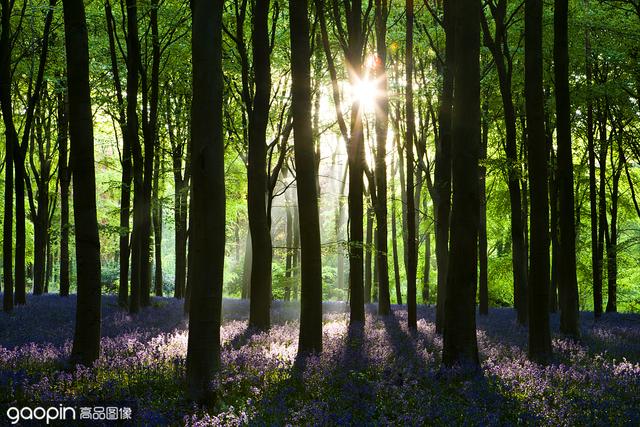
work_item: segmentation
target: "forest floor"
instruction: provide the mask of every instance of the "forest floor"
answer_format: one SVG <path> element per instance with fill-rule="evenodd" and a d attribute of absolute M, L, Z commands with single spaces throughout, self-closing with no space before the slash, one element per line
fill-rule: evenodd
<path fill-rule="evenodd" d="M 325 303 L 324 352 L 308 359 L 303 367 L 294 367 L 298 330 L 296 303 L 273 302 L 273 328 L 265 334 L 247 330 L 248 301 L 224 300 L 222 331 L 222 369 L 215 382 L 219 398 L 218 406 L 206 412 L 185 401 L 183 381 L 187 336 L 181 301 L 154 297 L 152 305 L 133 318 L 117 306 L 115 297 L 103 297 L 102 355 L 92 368 L 65 369 L 73 332 L 75 299 L 52 296 L 30 297 L 27 306 L 17 307 L 11 315 L 0 313 L 0 405 L 22 406 L 55 401 L 86 403 L 109 401 L 137 401 L 136 424 L 241 425 L 583 425 L 640 425 L 640 316 L 629 314 L 606 314 L 596 323 L 591 313 L 582 313 L 582 338 L 575 342 L 559 335 L 557 314 L 552 316 L 554 360 L 546 367 L 526 360 L 527 327 L 518 325 L 512 309 L 491 309 L 489 316 L 478 316 L 478 341 L 483 370 L 479 375 L 440 368 L 441 338 L 435 332 L 433 307 L 418 306 L 418 330 L 410 333 L 406 326 L 406 307 L 393 306 L 394 314 L 386 318 L 375 316 L 375 305 L 368 306 L 366 326 L 349 328 L 344 303 Z"/>

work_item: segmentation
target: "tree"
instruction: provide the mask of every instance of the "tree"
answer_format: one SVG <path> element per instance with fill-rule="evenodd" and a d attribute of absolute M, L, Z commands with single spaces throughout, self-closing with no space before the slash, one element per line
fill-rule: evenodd
<path fill-rule="evenodd" d="M 512 85 L 514 54 L 508 45 L 508 34 L 509 28 L 514 22 L 514 17 L 523 4 L 518 5 L 513 12 L 507 15 L 507 0 L 489 1 L 489 8 L 495 24 L 495 34 L 491 34 L 485 14 L 481 14 L 484 37 L 484 43 L 490 50 L 495 63 L 498 76 L 504 114 L 505 132 L 505 150 L 507 159 L 508 183 L 511 210 L 512 260 L 514 296 L 514 305 L 517 311 L 519 323 L 524 324 L 526 320 L 526 299 L 527 265 L 526 254 L 527 248 L 525 243 L 522 202 L 520 183 L 521 169 L 517 149 L 516 114 L 513 96 Z"/>
<path fill-rule="evenodd" d="M 300 229 L 301 259 L 301 305 L 299 347 L 298 352 L 321 351 L 322 347 L 322 269 L 320 231 L 316 177 L 315 157 L 311 118 L 311 86 L 310 63 L 311 58 L 309 12 L 307 0 L 289 0 L 292 62 L 292 110 L 298 203 L 299 216 L 305 219 L 305 226 Z"/>
<path fill-rule="evenodd" d="M 11 46 L 12 42 L 11 19 L 11 10 L 9 0 L 2 0 L 2 7 L 0 41 L 0 102 L 5 132 L 5 145 L 6 149 L 5 160 L 4 205 L 3 240 L 3 310 L 7 312 L 12 311 L 14 304 L 14 285 L 12 272 L 13 262 L 13 167 L 14 148 L 18 143 L 18 137 L 13 120 L 13 114 L 11 88 Z"/>
<path fill-rule="evenodd" d="M 387 18 L 389 14 L 389 0 L 375 0 L 375 22 L 377 55 L 376 62 L 376 79 L 379 87 L 378 104 L 376 110 L 375 128 L 376 134 L 376 151 L 375 170 L 377 201 L 375 208 L 377 228 L 376 251 L 378 270 L 378 282 L 379 292 L 378 315 L 387 315 L 391 313 L 389 283 L 388 260 L 387 256 L 388 250 L 387 188 L 386 146 L 387 140 L 389 108 L 388 82 L 386 73 L 387 53 L 386 35 L 387 31 Z"/>
<path fill-rule="evenodd" d="M 446 40 L 444 65 L 442 71 L 443 84 L 440 99 L 439 118 L 439 137 L 437 141 L 434 176 L 435 196 L 434 201 L 435 219 L 437 279 L 436 333 L 442 333 L 444 326 L 445 302 L 449 256 L 449 240 L 451 205 L 451 183 L 452 167 L 451 163 L 452 113 L 452 107 L 454 84 L 455 49 L 455 38 L 456 0 L 445 1 L 443 5 L 444 9 L 443 24 Z"/>
<path fill-rule="evenodd" d="M 267 204 L 266 195 L 268 182 L 266 170 L 266 131 L 269 117 L 271 81 L 269 22 L 269 12 L 270 0 L 257 0 L 254 7 L 252 24 L 253 32 L 253 61 L 255 86 L 249 129 L 248 172 L 248 210 L 252 247 L 252 261 L 250 285 L 250 313 L 249 324 L 260 329 L 268 329 L 270 325 L 272 247 L 269 220 L 266 208 Z"/>
<path fill-rule="evenodd" d="M 479 61 L 480 45 L 480 24 L 481 2 L 476 0 L 456 0 L 455 9 L 455 53 L 456 63 L 454 75 L 455 89 L 453 100 L 452 133 L 452 161 L 453 199 L 451 217 L 451 238 L 445 301 L 443 345 L 443 363 L 446 367 L 461 364 L 479 367 L 475 319 L 478 244 L 479 200 L 478 169 L 480 145 L 480 69 Z"/>
<path fill-rule="evenodd" d="M 220 327 L 224 263 L 225 223 L 224 149 L 222 119 L 223 82 L 222 65 L 222 20 L 223 2 L 213 2 L 205 0 L 194 0 L 192 4 L 193 21 L 192 27 L 193 84 L 192 119 L 192 188 L 191 197 L 189 269 L 190 293 L 189 330 L 186 369 L 187 386 L 190 399 L 211 404 L 212 398 L 211 382 L 220 362 Z"/>
<path fill-rule="evenodd" d="M 562 332 L 575 336 L 579 335 L 578 289 L 576 266 L 576 246 L 574 202 L 573 155 L 571 146 L 570 99 L 569 83 L 568 24 L 568 0 L 555 0 L 554 15 L 554 57 L 557 139 L 557 179 L 559 206 L 559 219 L 558 286 L 562 288 L 560 304 L 560 328 Z"/>
<path fill-rule="evenodd" d="M 415 115 L 413 103 L 413 42 L 414 8 L 413 0 L 406 0 L 405 4 L 407 17 L 406 30 L 406 80 L 405 105 L 407 121 L 405 143 L 406 155 L 407 185 L 406 189 L 407 197 L 407 286 L 408 329 L 417 329 L 416 310 L 417 299 L 416 284 L 416 277 L 417 263 L 415 199 L 413 195 L 414 189 L 414 153 L 415 123 Z"/>
<path fill-rule="evenodd" d="M 550 265 L 549 256 L 549 211 L 547 166 L 548 162 L 548 152 L 545 139 L 544 114 L 542 30 L 542 13 L 543 5 L 541 0 L 525 0 L 525 92 L 527 127 L 528 159 L 530 186 L 531 211 L 530 216 L 531 238 L 529 284 L 529 357 L 534 361 L 545 362 L 551 357 L 551 345 L 548 303 Z"/>
<path fill-rule="evenodd" d="M 66 56 L 68 83 L 70 153 L 72 160 L 71 164 L 73 183 L 73 198 L 75 229 L 77 270 L 77 297 L 75 330 L 71 355 L 71 360 L 88 366 L 98 358 L 100 349 L 101 301 L 101 280 L 100 247 L 97 218 L 93 130 L 89 79 L 89 60 L 88 35 L 83 0 L 63 0 Z"/>

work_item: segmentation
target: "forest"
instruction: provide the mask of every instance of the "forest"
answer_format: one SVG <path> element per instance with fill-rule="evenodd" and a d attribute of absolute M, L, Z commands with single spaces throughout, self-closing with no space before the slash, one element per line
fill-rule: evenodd
<path fill-rule="evenodd" d="M 623 0 L 0 0 L 0 173 L 2 240 L 0 339 L 0 423 L 127 425 L 640 425 L 640 1 Z"/>

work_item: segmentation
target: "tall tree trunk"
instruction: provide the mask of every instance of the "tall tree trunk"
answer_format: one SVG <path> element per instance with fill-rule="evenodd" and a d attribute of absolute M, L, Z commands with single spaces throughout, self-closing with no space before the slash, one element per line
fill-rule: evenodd
<path fill-rule="evenodd" d="M 391 178 L 391 189 L 392 193 L 391 197 L 392 203 L 392 212 L 391 216 L 392 224 L 392 249 L 393 253 L 394 275 L 396 298 L 396 303 L 401 306 L 402 304 L 401 279 L 400 274 L 399 259 L 397 243 L 397 226 L 396 197 L 396 184 L 395 180 L 396 172 L 396 161 L 395 154 L 392 158 L 392 165 L 393 163 Z"/>
<path fill-rule="evenodd" d="M 376 257 L 378 269 L 378 292 L 379 298 L 378 315 L 390 315 L 390 298 L 388 260 L 387 187 L 386 145 L 387 141 L 389 108 L 388 83 L 386 71 L 387 55 L 386 35 L 387 31 L 387 18 L 389 11 L 388 0 L 375 0 L 375 25 L 377 58 L 376 77 L 380 93 L 377 103 L 375 123 L 376 137 L 376 148 L 375 173 L 377 197 L 376 212 L 377 235 L 376 244 Z"/>
<path fill-rule="evenodd" d="M 551 357 L 551 343 L 548 304 L 550 264 L 549 257 L 549 231 L 548 168 L 547 148 L 545 139 L 543 77 L 542 22 L 542 14 L 543 4 L 541 0 L 525 0 L 525 94 L 528 137 L 528 166 L 530 181 L 531 217 L 531 249 L 528 304 L 529 304 L 529 357 L 534 361 L 545 362 Z"/>
<path fill-rule="evenodd" d="M 160 150 L 157 150 L 155 154 L 154 166 L 153 191 L 153 231 L 155 266 L 154 284 L 155 296 L 163 296 L 163 280 L 162 257 L 162 230 L 163 218 L 162 197 L 160 193 L 160 175 L 162 174 L 161 155 Z"/>
<path fill-rule="evenodd" d="M 451 180 L 452 170 L 451 161 L 453 94 L 454 85 L 456 0 L 444 1 L 444 28 L 446 40 L 445 55 L 445 62 L 442 72 L 443 80 L 438 121 L 440 130 L 436 148 L 435 159 L 434 184 L 437 196 L 434 200 L 436 239 L 437 283 L 436 332 L 442 334 L 444 327 L 445 301 L 449 255 L 449 236 L 451 205 Z"/>
<path fill-rule="evenodd" d="M 109 0 L 105 4 L 105 11 L 110 54 L 111 68 L 118 105 L 118 120 L 123 139 L 120 207 L 119 271 L 118 304 L 123 307 L 128 306 L 129 290 L 129 280 L 130 236 L 129 228 L 131 203 L 132 166 L 130 137 L 127 131 L 127 115 L 118 65 L 115 37 L 115 20 L 113 16 Z"/>
<path fill-rule="evenodd" d="M 70 156 L 73 160 L 71 164 L 73 180 L 73 198 L 75 229 L 77 269 L 77 294 L 75 330 L 71 355 L 71 360 L 89 366 L 99 357 L 100 347 L 101 301 L 101 283 L 100 244 L 97 219 L 93 129 L 89 77 L 89 61 L 88 34 L 83 0 L 63 0 L 67 73 L 68 79 Z"/>
<path fill-rule="evenodd" d="M 409 329 L 417 329 L 417 300 L 416 280 L 417 260 L 416 233 L 416 210 L 414 192 L 414 154 L 413 145 L 415 134 L 415 116 L 413 102 L 413 37 L 414 15 L 414 0 L 405 0 L 407 18 L 406 27 L 406 83 L 405 104 L 407 121 L 405 142 L 407 166 L 406 170 L 407 184 L 407 227 L 408 231 L 407 238 L 407 290 L 408 324 Z"/>
<path fill-rule="evenodd" d="M 364 152 L 363 113 L 359 99 L 352 101 L 350 135 L 347 148 L 349 168 L 348 208 L 349 216 L 349 282 L 350 322 L 365 322 L 364 299 L 363 264 L 363 219 L 364 215 L 363 202 L 363 169 L 365 160 Z M 351 70 L 351 83 L 354 84 L 362 78 L 362 56 L 364 48 L 365 28 L 362 15 L 362 0 L 352 0 L 350 9 L 348 13 L 348 28 L 349 38 L 347 52 L 347 63 Z"/>
<path fill-rule="evenodd" d="M 512 64 L 513 58 L 509 56 L 507 37 L 508 31 L 505 21 L 506 17 L 502 10 L 506 7 L 506 1 L 502 0 L 497 8 L 491 9 L 496 28 L 494 38 L 490 33 L 489 27 L 485 17 L 481 15 L 485 42 L 493 56 L 499 81 L 500 92 L 503 105 L 506 143 L 505 148 L 508 165 L 508 184 L 510 203 L 511 220 L 513 287 L 514 291 L 514 305 L 517 311 L 518 322 L 522 324 L 526 323 L 526 296 L 527 268 L 526 255 L 527 247 L 524 234 L 526 228 L 523 223 L 522 196 L 520 186 L 521 169 L 517 149 L 517 137 L 516 126 L 517 122 L 512 89 Z"/>
<path fill-rule="evenodd" d="M 618 232 L 618 211 L 619 189 L 619 183 L 623 165 L 618 163 L 617 169 L 613 162 L 613 146 L 611 150 L 612 176 L 612 180 L 610 198 L 610 211 L 611 217 L 610 230 L 607 230 L 606 243 L 608 275 L 607 274 L 608 284 L 608 296 L 606 308 L 607 313 L 617 312 L 617 279 L 618 271 L 617 254 Z M 619 149 L 622 150 L 621 144 L 619 142 Z M 622 133 L 622 128 L 618 130 Z"/>
<path fill-rule="evenodd" d="M 574 188 L 570 114 L 571 109 L 569 83 L 568 24 L 568 0 L 555 0 L 554 17 L 554 59 L 557 126 L 557 179 L 559 206 L 558 218 L 559 222 L 558 285 L 562 290 L 560 328 L 562 332 L 575 336 L 579 335 L 578 289 L 576 265 L 576 231 L 574 209 Z"/>
<path fill-rule="evenodd" d="M 488 291 L 488 258 L 487 225 L 487 211 L 486 178 L 487 170 L 486 166 L 489 128 L 488 117 L 488 106 L 486 102 L 483 105 L 482 128 L 482 138 L 480 148 L 479 183 L 479 200 L 480 204 L 479 217 L 478 253 L 479 275 L 479 281 L 478 285 L 479 291 L 479 313 L 482 315 L 487 315 L 489 310 Z"/>
<path fill-rule="evenodd" d="M 13 110 L 11 88 L 11 47 L 12 41 L 10 0 L 2 0 L 0 43 L 0 102 L 5 132 L 5 167 L 4 200 L 3 241 L 3 311 L 8 312 L 12 310 L 14 305 L 13 256 L 13 199 L 14 177 L 13 169 L 14 149 L 18 144 L 18 138 L 13 119 Z"/>
<path fill-rule="evenodd" d="M 599 103 L 598 115 L 600 140 L 598 161 L 599 165 L 598 210 L 598 222 L 597 254 L 601 275 L 604 268 L 605 235 L 608 227 L 607 223 L 606 190 L 607 184 L 606 171 L 606 167 L 609 143 L 607 133 L 608 111 L 608 102 L 604 101 L 604 106 Z M 603 298 L 602 291 L 602 281 L 594 291 L 594 300 L 595 304 L 594 313 L 598 318 L 602 313 Z"/>
<path fill-rule="evenodd" d="M 127 133 L 126 137 L 129 141 L 133 162 L 133 179 L 134 189 L 133 212 L 133 228 L 131 238 L 131 283 L 129 307 L 130 313 L 136 313 L 140 310 L 143 277 L 141 257 L 142 259 L 141 229 L 143 225 L 144 207 L 143 171 L 144 167 L 142 151 L 138 131 L 139 126 L 137 109 L 138 87 L 139 76 L 138 69 L 140 53 L 137 22 L 137 0 L 126 0 L 127 16 L 127 81 L 126 96 Z"/>
<path fill-rule="evenodd" d="M 587 87 L 587 143 L 589 170 L 590 217 L 591 223 L 592 274 L 594 307 L 594 317 L 599 318 L 602 312 L 602 264 L 598 246 L 598 223 L 597 200 L 596 173 L 595 148 L 595 130 L 593 112 L 593 104 L 592 77 L 593 73 L 592 68 L 592 58 L 589 27 L 587 28 L 585 36 L 585 59 Z"/>
<path fill-rule="evenodd" d="M 193 17 L 192 32 L 193 76 L 192 139 L 192 182 L 190 226 L 190 266 L 189 273 L 191 290 L 186 375 L 189 397 L 198 402 L 212 404 L 215 396 L 211 386 L 214 375 L 220 364 L 220 328 L 225 247 L 225 206 L 224 151 L 222 109 L 223 95 L 222 52 L 222 22 L 223 2 L 212 2 L 204 0 L 194 0 L 192 4 Z"/>
<path fill-rule="evenodd" d="M 70 168 L 68 166 L 68 114 L 67 91 L 66 86 L 63 91 L 59 92 L 58 97 L 58 138 L 59 160 L 60 198 L 60 269 L 59 289 L 60 296 L 68 296 L 70 289 L 69 237 L 69 189 L 71 182 Z"/>
<path fill-rule="evenodd" d="M 301 256 L 301 306 L 299 343 L 298 350 L 299 354 L 311 351 L 320 352 L 322 348 L 322 269 L 320 228 L 316 179 L 317 175 L 311 117 L 311 107 L 312 101 L 310 67 L 311 54 L 308 0 L 289 0 L 292 59 L 292 113 L 294 137 L 294 153 L 295 157 L 299 216 L 305 219 L 305 227 L 300 230 Z"/>
<path fill-rule="evenodd" d="M 446 367 L 464 363 L 479 368 L 476 332 L 475 315 L 478 244 L 477 246 L 479 205 L 478 165 L 480 146 L 480 66 L 479 68 L 481 2 L 477 0 L 456 0 L 455 41 L 455 91 L 453 103 L 452 132 L 452 158 L 453 198 L 451 218 L 451 243 L 447 279 L 445 306 L 443 344 L 443 362 Z"/>
<path fill-rule="evenodd" d="M 253 60 L 256 86 L 249 131 L 248 203 L 249 224 L 251 233 L 252 248 L 251 291 L 249 325 L 263 330 L 270 328 L 271 280 L 272 246 L 268 216 L 266 209 L 267 182 L 266 167 L 266 130 L 269 116 L 271 83 L 269 33 L 269 0 L 256 0 L 253 13 Z"/>

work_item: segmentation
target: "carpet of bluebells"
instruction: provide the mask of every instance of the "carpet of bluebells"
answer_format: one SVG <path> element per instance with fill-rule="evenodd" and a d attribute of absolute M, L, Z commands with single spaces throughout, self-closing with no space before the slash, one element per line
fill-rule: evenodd
<path fill-rule="evenodd" d="M 488 316 L 478 316 L 478 340 L 483 373 L 443 370 L 440 365 L 442 339 L 435 332 L 433 307 L 419 307 L 418 331 L 409 332 L 406 327 L 406 308 L 395 305 L 393 315 L 386 318 L 375 316 L 375 306 L 369 306 L 365 327 L 350 327 L 343 303 L 325 303 L 323 353 L 294 365 L 297 349 L 297 307 L 292 303 L 273 302 L 273 328 L 265 334 L 247 330 L 248 302 L 225 299 L 222 332 L 222 369 L 215 381 L 218 399 L 217 407 L 205 410 L 194 406 L 185 399 L 183 382 L 187 336 L 181 301 L 159 298 L 134 318 L 119 308 L 113 297 L 103 297 L 103 333 L 101 358 L 91 367 L 69 368 L 66 360 L 70 351 L 76 298 L 51 296 L 31 297 L 27 307 L 17 307 L 12 314 L 0 314 L 0 404 L 29 405 L 40 402 L 99 402 L 105 400 L 137 400 L 137 422 L 148 425 L 482 425 L 640 425 L 640 315 L 608 314 L 595 323 L 592 314 L 582 312 L 582 338 L 575 342 L 559 335 L 557 315 L 552 316 L 554 362 L 545 367 L 526 360 L 527 329 L 518 325 L 511 309 L 493 309 Z"/>

